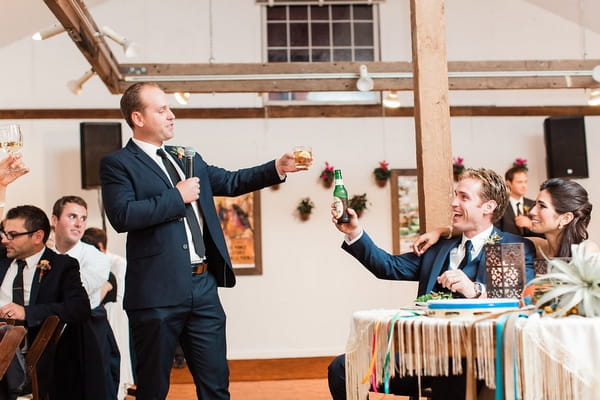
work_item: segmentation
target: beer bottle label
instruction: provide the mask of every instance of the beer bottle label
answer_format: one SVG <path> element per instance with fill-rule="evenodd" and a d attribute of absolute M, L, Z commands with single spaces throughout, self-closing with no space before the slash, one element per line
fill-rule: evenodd
<path fill-rule="evenodd" d="M 336 219 L 340 219 L 344 214 L 347 207 L 347 199 L 342 198 L 338 197 L 334 197 L 334 201 L 333 201 L 335 213 L 335 217 Z"/>

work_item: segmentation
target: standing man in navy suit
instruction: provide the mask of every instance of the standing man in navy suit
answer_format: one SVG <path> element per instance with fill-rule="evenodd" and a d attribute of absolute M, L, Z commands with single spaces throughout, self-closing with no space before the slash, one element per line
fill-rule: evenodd
<path fill-rule="evenodd" d="M 283 182 L 286 173 L 297 171 L 292 153 L 284 154 L 281 158 L 252 168 L 230 171 L 207 164 L 199 154 L 193 152 L 193 177 L 185 179 L 182 147 L 163 146 L 165 141 L 173 138 L 175 117 L 168 104 L 167 96 L 157 85 L 150 83 L 137 83 L 128 88 L 121 99 L 121 112 L 133 131 L 133 137 L 124 148 L 107 156 L 101 161 L 100 172 L 106 214 L 117 232 L 127 232 L 127 265 L 124 306 L 128 313 L 133 342 L 137 375 L 136 400 L 165 399 L 168 391 L 170 375 L 176 344 L 179 339 L 195 383 L 198 398 L 216 400 L 229 399 L 229 373 L 226 359 L 225 316 L 217 292 L 217 286 L 233 287 L 236 281 L 212 196 L 236 196 Z"/>
<path fill-rule="evenodd" d="M 399 255 L 392 255 L 377 246 L 358 224 L 356 213 L 351 209 L 347 210 L 352 218 L 348 224 L 338 224 L 333 220 L 335 226 L 346 235 L 342 248 L 353 256 L 378 278 L 392 280 L 409 280 L 418 281 L 418 296 L 435 291 L 446 290 L 454 293 L 456 297 L 477 298 L 484 294 L 486 277 L 485 262 L 482 249 L 488 238 L 497 233 L 501 238 L 498 243 L 524 243 L 527 281 L 534 278 L 533 261 L 535 250 L 533 244 L 529 240 L 517 235 L 498 231 L 492 224 L 503 215 L 508 202 L 508 194 L 506 185 L 502 178 L 493 171 L 485 169 L 467 169 L 460 176 L 451 205 L 452 211 L 452 228 L 463 233 L 459 236 L 443 239 L 432 245 L 430 249 L 421 255 L 410 253 Z M 423 377 L 423 386 L 432 386 L 434 399 L 464 399 L 464 385 L 454 377 Z M 339 356 L 329 365 L 329 387 L 334 400 L 346 399 L 345 382 L 345 356 Z M 390 384 L 390 393 L 408 396 L 418 395 L 418 383 L 415 377 L 395 377 Z"/>

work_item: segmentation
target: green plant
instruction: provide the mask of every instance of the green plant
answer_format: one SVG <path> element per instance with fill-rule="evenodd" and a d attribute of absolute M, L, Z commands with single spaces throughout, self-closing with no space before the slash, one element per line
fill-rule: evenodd
<path fill-rule="evenodd" d="M 390 178 L 391 174 L 391 172 L 389 168 L 388 169 L 389 165 L 385 160 L 379 162 L 379 167 L 378 167 L 373 170 L 373 174 L 374 174 L 376 180 L 384 180 L 384 181 Z"/>
<path fill-rule="evenodd" d="M 306 215 L 311 214 L 312 210 L 315 206 L 311 199 L 308 197 L 304 197 L 299 203 L 296 209 L 302 215 Z"/>
<path fill-rule="evenodd" d="M 333 182 L 334 178 L 334 166 L 330 164 L 326 161 L 325 166 L 322 172 L 321 173 L 320 178 L 325 184 L 329 185 Z"/>
<path fill-rule="evenodd" d="M 583 241 L 580 245 L 572 245 L 572 257 L 569 263 L 557 258 L 548 259 L 548 273 L 531 281 L 529 285 L 539 285 L 543 287 L 536 305 L 539 309 L 544 310 L 548 315 L 558 317 L 575 313 L 587 317 L 600 317 L 600 254 L 593 251 L 586 251 L 586 246 L 594 245 Z"/>
<path fill-rule="evenodd" d="M 461 157 L 455 157 L 457 158 L 453 158 L 453 165 L 452 163 L 453 171 L 453 176 L 457 176 L 461 174 L 465 168 L 464 163 L 463 165 L 464 159 Z"/>
<path fill-rule="evenodd" d="M 348 203 L 348 207 L 351 208 L 356 211 L 356 213 L 360 216 L 363 211 L 367 209 L 368 199 L 367 201 L 366 193 L 365 193 L 361 195 L 355 195 L 350 198 Z"/>

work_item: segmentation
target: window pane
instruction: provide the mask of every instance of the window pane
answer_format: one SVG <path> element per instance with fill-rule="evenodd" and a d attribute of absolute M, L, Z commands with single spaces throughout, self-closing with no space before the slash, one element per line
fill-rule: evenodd
<path fill-rule="evenodd" d="M 286 8 L 284 7 L 267 7 L 267 19 L 268 21 L 275 20 L 286 20 Z"/>
<path fill-rule="evenodd" d="M 309 54 L 307 49 L 294 49 L 290 51 L 290 61 L 293 62 L 308 62 L 309 60 Z"/>
<path fill-rule="evenodd" d="M 329 7 L 327 6 L 312 6 L 310 7 L 311 11 L 311 19 L 314 20 L 329 20 Z"/>
<path fill-rule="evenodd" d="M 308 18 L 308 10 L 306 6 L 290 6 L 289 8 L 290 16 L 290 20 L 307 20 Z"/>
<path fill-rule="evenodd" d="M 364 5 L 354 5 L 353 8 L 353 14 L 354 20 L 360 19 L 367 20 L 373 20 L 372 6 Z"/>
<path fill-rule="evenodd" d="M 356 49 L 355 52 L 355 57 L 354 61 L 374 61 L 374 53 L 373 49 Z"/>
<path fill-rule="evenodd" d="M 312 46 L 329 46 L 330 44 L 329 27 L 329 23 L 311 23 Z"/>
<path fill-rule="evenodd" d="M 288 61 L 287 56 L 287 50 L 269 50 L 268 53 L 268 62 L 286 62 Z"/>
<path fill-rule="evenodd" d="M 349 6 L 333 6 L 331 7 L 332 13 L 332 19 L 336 20 L 337 19 L 343 19 L 347 20 L 350 19 L 350 10 Z"/>
<path fill-rule="evenodd" d="M 290 23 L 290 44 L 292 47 L 297 46 L 309 46 L 308 39 L 308 23 Z"/>
<path fill-rule="evenodd" d="M 350 49 L 334 49 L 333 53 L 334 57 L 333 61 L 353 61 L 352 58 L 352 53 Z"/>
<path fill-rule="evenodd" d="M 329 62 L 330 60 L 330 51 L 327 49 L 313 49 L 312 52 L 312 62 Z"/>
<path fill-rule="evenodd" d="M 351 46 L 351 28 L 349 23 L 332 23 L 333 29 L 333 46 Z"/>
<path fill-rule="evenodd" d="M 287 46 L 287 34 L 286 25 L 278 23 L 270 23 L 267 27 L 268 47 L 280 46 Z"/>
<path fill-rule="evenodd" d="M 354 23 L 354 46 L 373 46 L 373 25 L 370 23 Z"/>

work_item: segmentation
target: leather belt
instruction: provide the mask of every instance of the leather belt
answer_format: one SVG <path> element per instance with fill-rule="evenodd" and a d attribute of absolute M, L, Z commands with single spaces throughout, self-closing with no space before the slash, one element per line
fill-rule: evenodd
<path fill-rule="evenodd" d="M 204 262 L 196 264 L 192 264 L 191 267 L 192 275 L 197 275 L 202 274 L 207 271 L 208 267 L 208 262 L 204 261 Z"/>

